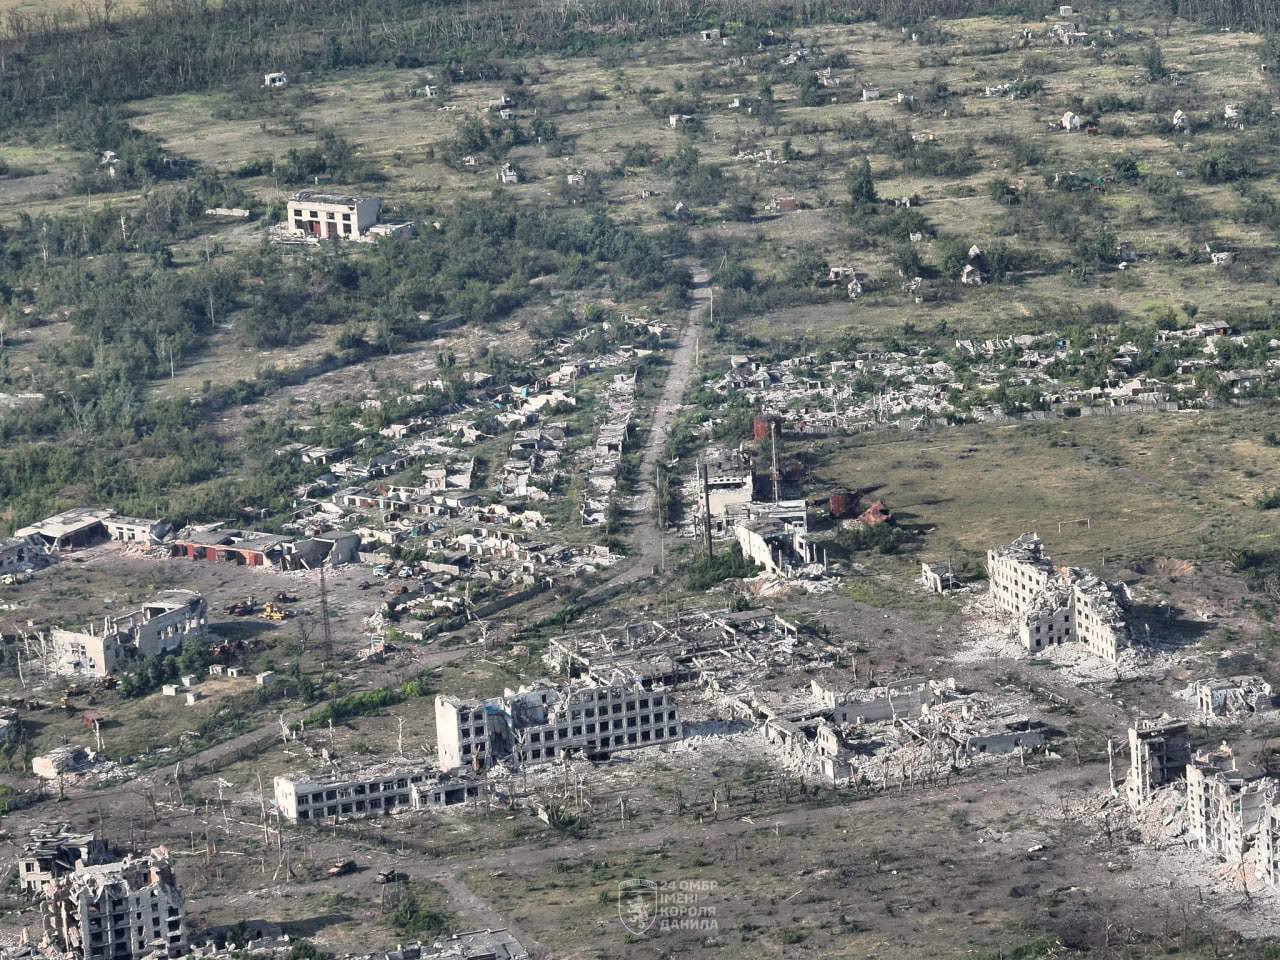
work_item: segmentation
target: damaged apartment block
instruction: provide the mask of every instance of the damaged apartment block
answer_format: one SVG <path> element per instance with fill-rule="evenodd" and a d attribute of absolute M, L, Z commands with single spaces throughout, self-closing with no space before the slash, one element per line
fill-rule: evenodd
<path fill-rule="evenodd" d="M 1140 720 L 1129 729 L 1130 765 L 1125 788 L 1129 806 L 1135 811 L 1161 798 L 1182 812 L 1182 828 L 1188 842 L 1207 854 L 1236 867 L 1251 865 L 1257 877 L 1273 887 L 1280 887 L 1280 807 L 1276 803 L 1280 783 L 1268 776 L 1250 777 L 1238 769 L 1234 753 L 1225 742 L 1212 749 L 1190 752 L 1186 724 L 1164 716 L 1156 720 Z M 1166 827 L 1177 818 L 1173 812 L 1162 823 Z"/>
<path fill-rule="evenodd" d="M 1129 772 L 1126 781 L 1126 796 L 1130 808 L 1136 810 L 1150 800 L 1155 790 L 1183 778 L 1191 758 L 1187 723 L 1173 720 L 1166 715 L 1158 719 L 1140 719 L 1128 732 L 1130 759 Z"/>
<path fill-rule="evenodd" d="M 166 849 L 158 846 L 145 856 L 127 856 L 119 862 L 91 865 L 78 864 L 73 872 L 52 879 L 46 886 L 41 909 L 44 937 L 41 947 L 47 955 L 57 953 L 74 960 L 133 960 L 147 956 L 175 957 L 187 952 L 184 899 L 174 880 Z"/>
<path fill-rule="evenodd" d="M 987 566 L 991 595 L 1000 609 L 1013 615 L 1022 645 L 1031 654 L 1068 641 L 1082 643 L 1091 654 L 1113 663 L 1132 641 L 1128 615 L 1131 601 L 1124 585 L 1103 580 L 1084 569 L 1069 567 L 1054 568 L 1037 534 L 1028 532 L 1009 544 L 987 551 Z"/>

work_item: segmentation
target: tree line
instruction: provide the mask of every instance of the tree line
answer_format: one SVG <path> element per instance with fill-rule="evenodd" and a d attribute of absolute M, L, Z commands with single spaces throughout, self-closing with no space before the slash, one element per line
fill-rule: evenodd
<path fill-rule="evenodd" d="M 80 10 L 9 11 L 4 22 L 6 36 L 0 44 L 0 125 L 9 126 L 32 114 L 47 116 L 85 102 L 101 104 L 242 83 L 272 69 L 292 73 L 377 65 L 418 68 L 431 61 L 453 65 L 473 57 L 527 55 L 533 53 L 585 54 L 609 44 L 624 44 L 730 22 L 740 31 L 877 18 L 897 24 L 1013 6 L 1038 16 L 1051 6 L 1040 0 L 1017 3 L 967 0 L 727 0 L 711 10 L 695 0 L 604 0 L 582 5 L 514 2 L 474 5 L 457 0 L 231 0 L 212 5 L 202 0 L 154 0 L 135 10 L 116 12 L 111 2 L 100 11 Z"/>

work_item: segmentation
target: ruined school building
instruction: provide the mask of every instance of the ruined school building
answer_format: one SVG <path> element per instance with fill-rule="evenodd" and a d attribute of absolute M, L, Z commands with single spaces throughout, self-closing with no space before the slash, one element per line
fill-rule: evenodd
<path fill-rule="evenodd" d="M 466 765 L 482 771 L 508 758 L 527 763 L 544 762 L 568 753 L 590 756 L 606 756 L 614 752 L 676 741 L 683 735 L 675 699 L 669 693 L 647 690 L 638 685 L 596 685 L 560 690 L 544 680 L 518 691 L 506 691 L 503 697 L 473 703 L 438 694 L 435 702 L 439 768 L 449 771 Z"/>
<path fill-rule="evenodd" d="M 1085 569 L 1053 566 L 1037 533 L 1027 533 L 1009 544 L 991 549 L 987 554 L 987 566 L 991 595 L 998 608 L 1013 615 L 1023 647 L 1032 654 L 1054 645 L 1070 641 L 1082 643 L 1090 653 L 1109 662 L 1116 662 L 1120 653 L 1131 641 L 1128 613 L 1130 601 L 1125 585 L 1103 580 Z"/>

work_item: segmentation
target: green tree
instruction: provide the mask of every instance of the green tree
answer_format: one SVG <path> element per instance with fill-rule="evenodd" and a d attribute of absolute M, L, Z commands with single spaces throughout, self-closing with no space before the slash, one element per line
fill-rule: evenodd
<path fill-rule="evenodd" d="M 874 203 L 877 199 L 873 176 L 868 158 L 864 157 L 861 163 L 851 174 L 849 178 L 850 204 L 855 208 Z"/>
<path fill-rule="evenodd" d="M 1160 46 L 1153 40 L 1143 49 L 1143 64 L 1148 81 L 1154 83 L 1163 79 L 1167 73 Z"/>

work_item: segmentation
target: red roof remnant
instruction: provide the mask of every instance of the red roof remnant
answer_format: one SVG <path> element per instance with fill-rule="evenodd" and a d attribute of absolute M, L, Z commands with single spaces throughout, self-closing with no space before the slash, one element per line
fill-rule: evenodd
<path fill-rule="evenodd" d="M 892 513 L 882 500 L 877 500 L 857 518 L 860 523 L 868 525 L 873 525 L 881 523 L 892 523 L 893 519 Z"/>

